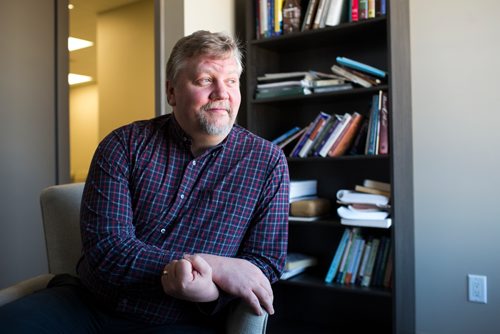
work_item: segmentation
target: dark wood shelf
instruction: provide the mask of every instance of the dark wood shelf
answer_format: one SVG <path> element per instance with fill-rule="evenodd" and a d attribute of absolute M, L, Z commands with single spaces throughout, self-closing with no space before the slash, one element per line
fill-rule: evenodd
<path fill-rule="evenodd" d="M 387 288 L 379 287 L 365 287 L 354 285 L 346 285 L 335 283 L 326 283 L 321 279 L 316 276 L 311 275 L 306 273 L 303 273 L 289 279 L 280 281 L 276 284 L 288 285 L 293 286 L 299 286 L 317 289 L 323 289 L 327 291 L 325 292 L 332 291 L 342 293 L 355 294 L 359 294 L 369 296 L 389 298 L 393 297 L 392 296 L 391 289 Z"/>
<path fill-rule="evenodd" d="M 258 77 L 268 73 L 308 71 L 331 73 L 331 66 L 336 63 L 336 57 L 341 56 L 357 60 L 389 72 L 390 67 L 389 16 L 385 16 L 318 29 L 261 39 L 255 39 L 255 2 L 247 2 L 247 36 L 246 76 L 246 104 L 247 126 L 249 130 L 270 141 L 294 126 L 305 127 L 317 116 L 320 111 L 331 114 L 342 114 L 356 111 L 365 117 L 369 117 L 372 97 L 381 90 L 392 94 L 390 80 L 384 80 L 380 85 L 367 88 L 356 86 L 352 89 L 333 92 L 259 99 L 255 99 L 255 91 Z M 362 330 L 369 324 L 369 328 L 390 334 L 392 326 L 394 291 L 389 288 L 324 283 L 324 279 L 343 233 L 347 226 L 341 225 L 336 213 L 336 204 L 331 209 L 332 216 L 313 222 L 289 221 L 288 251 L 305 253 L 317 258 L 317 265 L 290 279 L 278 282 L 274 285 L 276 314 L 269 318 L 268 333 L 331 333 L 337 330 Z M 347 155 L 333 158 L 327 157 L 287 158 L 291 179 L 304 179 L 313 178 L 318 180 L 318 197 L 330 199 L 334 205 L 338 189 L 352 189 L 367 178 L 391 183 L 393 156 L 389 155 Z M 393 237 L 394 229 L 361 228 L 364 236 Z M 287 156 L 295 144 L 291 143 L 283 150 Z M 302 8 L 306 8 L 309 1 L 305 0 L 301 2 Z M 389 102 L 389 126 L 391 126 L 391 106 Z"/>

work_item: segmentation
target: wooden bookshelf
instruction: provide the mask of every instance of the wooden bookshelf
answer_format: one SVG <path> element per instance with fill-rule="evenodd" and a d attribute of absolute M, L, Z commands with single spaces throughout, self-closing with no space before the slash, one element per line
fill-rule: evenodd
<path fill-rule="evenodd" d="M 393 132 L 391 99 L 394 82 L 390 80 L 382 85 L 369 88 L 356 87 L 350 90 L 329 93 L 259 99 L 254 99 L 257 77 L 270 73 L 314 70 L 328 73 L 337 56 L 349 57 L 369 64 L 391 73 L 391 49 L 389 15 L 351 23 L 343 23 L 337 26 L 273 37 L 257 39 L 255 35 L 255 1 L 246 1 L 246 35 L 247 39 L 246 74 L 246 125 L 250 130 L 264 138 L 271 140 L 294 126 L 306 126 L 321 111 L 340 114 L 357 111 L 368 117 L 371 96 L 382 90 L 389 94 L 390 155 L 348 155 L 336 158 L 288 158 L 291 179 L 317 178 L 319 196 L 334 199 L 338 189 L 353 189 L 355 184 L 361 184 L 363 179 L 374 179 L 391 183 L 395 188 L 393 138 L 394 132 L 404 132 L 404 128 Z M 318 257 L 318 264 L 301 275 L 274 285 L 276 314 L 269 319 L 268 333 L 330 333 L 340 329 L 359 330 L 377 330 L 385 333 L 396 332 L 395 317 L 396 302 L 403 297 L 396 298 L 394 288 L 366 287 L 324 283 L 324 278 L 345 227 L 334 217 L 314 222 L 290 222 L 289 251 L 299 251 Z M 394 243 L 397 238 L 394 228 L 367 232 L 389 236 Z M 393 249 L 394 273 L 401 270 L 396 267 L 402 260 L 397 260 Z M 303 11 L 308 2 L 302 0 Z M 410 306 L 404 310 L 412 311 Z M 412 259 L 407 266 L 412 266 Z M 405 206 L 399 205 L 398 210 Z"/>

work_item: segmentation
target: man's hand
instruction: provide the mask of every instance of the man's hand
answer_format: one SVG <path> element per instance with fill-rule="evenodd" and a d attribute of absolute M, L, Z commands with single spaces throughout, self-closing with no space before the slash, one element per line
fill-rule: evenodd
<path fill-rule="evenodd" d="M 213 270 L 213 279 L 219 288 L 230 294 L 237 296 L 245 300 L 258 315 L 262 315 L 262 310 L 261 306 L 270 314 L 274 314 L 273 301 L 273 292 L 269 281 L 259 268 L 250 262 L 244 259 L 224 257 L 207 254 L 200 254 L 210 265 Z"/>
<path fill-rule="evenodd" d="M 219 296 L 219 291 L 212 278 L 212 268 L 200 255 L 191 255 L 179 260 L 174 260 L 165 266 L 163 275 L 161 279 L 162 286 L 165 293 L 173 297 L 194 302 L 208 302 L 216 300 Z"/>

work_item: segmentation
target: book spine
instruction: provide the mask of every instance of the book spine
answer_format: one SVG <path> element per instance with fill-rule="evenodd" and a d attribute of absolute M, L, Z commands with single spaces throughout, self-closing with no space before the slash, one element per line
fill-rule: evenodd
<path fill-rule="evenodd" d="M 330 121 L 331 125 L 327 128 L 329 129 L 325 129 L 325 133 L 323 134 L 322 135 L 321 141 L 319 142 L 317 146 L 312 153 L 313 156 L 315 156 L 319 157 L 321 149 L 322 149 L 331 135 L 335 130 L 335 128 L 339 126 L 341 122 L 341 117 L 337 115 L 333 115 Z"/>
<path fill-rule="evenodd" d="M 382 107 L 380 111 L 380 127 L 379 154 L 389 154 L 389 144 L 388 133 L 389 129 L 388 120 L 388 108 L 387 93 L 384 92 L 382 96 L 382 104 L 381 102 Z"/>
<path fill-rule="evenodd" d="M 294 127 L 278 137 L 271 142 L 274 144 L 278 144 L 285 140 L 300 130 L 301 129 L 297 126 Z"/>
<path fill-rule="evenodd" d="M 375 1 L 377 0 L 368 0 L 368 18 L 375 18 Z"/>
<path fill-rule="evenodd" d="M 331 283 L 336 275 L 339 267 L 340 265 L 340 261 L 344 252 L 348 239 L 349 239 L 350 229 L 346 228 L 344 231 L 332 261 L 325 278 L 325 282 L 327 283 Z"/>
<path fill-rule="evenodd" d="M 345 268 L 350 249 L 352 246 L 354 235 L 355 230 L 351 228 L 347 243 L 343 253 L 339 269 L 334 279 L 335 282 L 340 283 L 344 272 L 347 269 Z"/>
<path fill-rule="evenodd" d="M 378 252 L 378 250 L 380 243 L 380 239 L 376 238 L 374 238 L 372 242 L 371 252 L 370 253 L 366 267 L 364 274 L 361 281 L 361 286 L 367 287 L 370 286 L 371 277 L 373 270 L 374 265 L 376 256 Z"/>
<path fill-rule="evenodd" d="M 320 112 L 320 113 L 315 121 L 315 125 L 298 154 L 298 156 L 303 158 L 307 156 L 314 142 L 314 141 L 323 128 L 325 124 L 327 121 L 331 116 L 323 112 Z"/>
<path fill-rule="evenodd" d="M 363 252 L 363 254 L 360 266 L 359 271 L 355 280 L 355 284 L 357 285 L 361 285 L 361 280 L 364 274 L 368 260 L 371 251 L 372 243 L 372 238 L 368 236 L 368 240 L 366 241 L 365 248 Z"/>
<path fill-rule="evenodd" d="M 309 30 L 311 29 L 318 5 L 319 0 L 310 0 L 307 8 L 303 23 L 302 30 L 301 28 L 302 31 Z"/>
<path fill-rule="evenodd" d="M 325 144 L 320 151 L 320 156 L 325 157 L 326 157 L 330 149 L 342 132 L 349 122 L 352 117 L 350 113 L 345 113 L 340 123 L 335 129 L 328 139 L 327 140 Z"/>
<path fill-rule="evenodd" d="M 323 13 L 325 9 L 326 4 L 326 0 L 319 0 L 317 11 L 316 11 L 313 23 L 312 29 L 316 29 L 320 28 L 321 19 L 323 15 Z"/>
<path fill-rule="evenodd" d="M 356 278 L 361 265 L 362 257 L 364 253 L 364 251 L 366 247 L 366 242 L 364 238 L 363 237 L 360 241 L 360 246 L 357 253 L 355 258 L 355 262 L 352 273 L 349 283 L 355 285 L 356 283 Z"/>
<path fill-rule="evenodd" d="M 363 117 L 360 113 L 354 112 L 351 120 L 339 139 L 331 148 L 328 153 L 328 156 L 332 157 L 336 157 L 341 156 L 347 151 L 352 144 L 356 135 L 358 132 L 362 123 Z"/>
<path fill-rule="evenodd" d="M 359 0 L 351 0 L 350 7 L 350 22 L 357 22 L 359 19 Z"/>
<path fill-rule="evenodd" d="M 379 112 L 378 107 L 378 95 L 373 95 L 370 116 L 369 125 L 365 150 L 365 154 L 370 155 L 375 155 L 375 148 L 377 132 L 377 128 Z"/>
<path fill-rule="evenodd" d="M 368 18 L 368 0 L 359 0 L 358 10 L 359 20 L 363 20 Z"/>

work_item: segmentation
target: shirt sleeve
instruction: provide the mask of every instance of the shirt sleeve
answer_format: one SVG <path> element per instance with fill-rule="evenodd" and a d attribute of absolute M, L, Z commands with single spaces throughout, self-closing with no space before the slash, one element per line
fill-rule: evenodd
<path fill-rule="evenodd" d="M 115 287 L 140 291 L 149 288 L 153 289 L 159 287 L 159 277 L 164 265 L 174 259 L 182 258 L 182 253 L 166 250 L 140 241 L 136 236 L 133 218 L 132 202 L 129 190 L 129 183 L 132 154 L 129 152 L 127 138 L 123 129 L 114 132 L 105 138 L 100 144 L 93 158 L 84 190 L 81 209 L 81 228 L 84 256 L 87 263 L 87 274 L 104 283 L 111 284 Z"/>
<path fill-rule="evenodd" d="M 286 158 L 281 150 L 276 150 L 274 156 L 279 158 L 274 159 L 274 163 L 269 164 L 269 172 L 263 189 L 260 195 L 257 207 L 249 230 L 246 235 L 238 257 L 248 260 L 260 268 L 272 283 L 276 282 L 280 277 L 284 267 L 286 258 L 288 238 L 289 189 L 289 173 Z"/>

